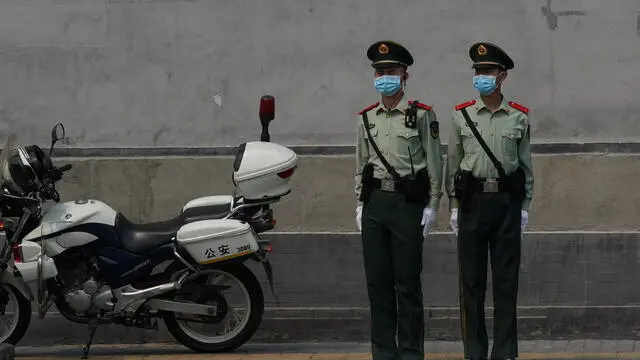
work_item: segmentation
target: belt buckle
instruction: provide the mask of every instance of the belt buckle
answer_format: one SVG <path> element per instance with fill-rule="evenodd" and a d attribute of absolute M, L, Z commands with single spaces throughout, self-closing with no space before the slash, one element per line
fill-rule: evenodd
<path fill-rule="evenodd" d="M 486 179 L 483 183 L 483 192 L 490 193 L 494 193 L 498 192 L 499 188 L 498 187 L 498 183 L 496 179 Z"/>
<path fill-rule="evenodd" d="M 392 192 L 395 190 L 395 183 L 393 180 L 383 179 L 381 181 L 381 190 L 385 191 Z"/>

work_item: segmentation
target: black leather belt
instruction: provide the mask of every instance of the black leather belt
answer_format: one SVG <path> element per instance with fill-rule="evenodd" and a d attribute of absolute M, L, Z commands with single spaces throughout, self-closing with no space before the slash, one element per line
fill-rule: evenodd
<path fill-rule="evenodd" d="M 383 191 L 394 192 L 395 192 L 399 189 L 397 189 L 395 180 L 373 178 L 372 180 L 372 184 L 374 189 L 378 189 Z"/>

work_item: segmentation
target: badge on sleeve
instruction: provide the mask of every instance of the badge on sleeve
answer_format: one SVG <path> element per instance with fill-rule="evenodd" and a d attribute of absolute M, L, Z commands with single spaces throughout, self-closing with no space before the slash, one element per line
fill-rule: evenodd
<path fill-rule="evenodd" d="M 434 120 L 433 122 L 432 120 L 429 126 L 430 128 L 430 133 L 433 139 L 437 139 L 439 136 L 439 125 L 438 121 Z"/>

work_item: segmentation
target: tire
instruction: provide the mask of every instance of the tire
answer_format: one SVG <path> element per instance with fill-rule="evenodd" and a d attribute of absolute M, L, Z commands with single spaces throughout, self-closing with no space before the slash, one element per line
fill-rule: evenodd
<path fill-rule="evenodd" d="M 261 323 L 264 312 L 264 297 L 261 286 L 255 275 L 243 264 L 234 264 L 215 268 L 218 271 L 224 272 L 240 281 L 249 295 L 250 305 L 250 312 L 248 320 L 240 332 L 228 340 L 216 343 L 207 342 L 203 342 L 193 338 L 183 330 L 176 319 L 176 314 L 172 312 L 163 312 L 163 319 L 169 331 L 178 342 L 196 352 L 214 353 L 221 352 L 227 352 L 236 349 L 245 343 L 254 335 Z"/>
<path fill-rule="evenodd" d="M 8 293 L 9 299 L 13 298 L 17 300 L 17 304 L 16 308 L 18 312 L 17 324 L 15 328 L 8 337 L 2 336 L 2 338 L 5 338 L 2 343 L 10 344 L 15 346 L 24 336 L 30 324 L 32 307 L 31 306 L 31 302 L 18 290 L 14 286 L 4 283 L 6 284 L 0 284 Z"/>

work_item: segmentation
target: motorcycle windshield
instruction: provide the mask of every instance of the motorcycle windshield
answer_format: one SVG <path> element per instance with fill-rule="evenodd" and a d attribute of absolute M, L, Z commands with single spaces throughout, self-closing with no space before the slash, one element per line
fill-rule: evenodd
<path fill-rule="evenodd" d="M 6 180 L 5 174 L 8 169 L 6 165 L 7 159 L 9 154 L 14 150 L 17 139 L 17 134 L 11 133 L 5 138 L 4 145 L 0 154 L 0 184 L 4 184 Z"/>

